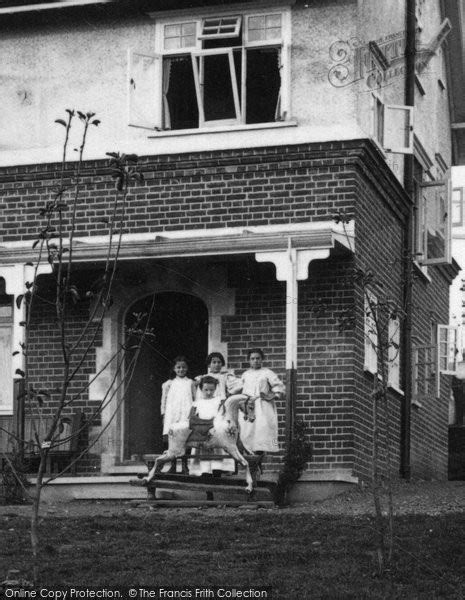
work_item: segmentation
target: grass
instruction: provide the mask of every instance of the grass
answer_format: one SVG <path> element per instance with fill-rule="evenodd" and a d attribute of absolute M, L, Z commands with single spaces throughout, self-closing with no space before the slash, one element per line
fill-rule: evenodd
<path fill-rule="evenodd" d="M 130 585 L 167 586 L 233 586 L 272 585 L 274 599 L 398 598 L 403 600 L 421 598 L 465 598 L 465 546 L 463 542 L 465 515 L 397 517 L 395 525 L 396 540 L 392 571 L 383 577 L 376 577 L 374 534 L 374 523 L 371 517 L 334 517 L 278 511 L 217 510 L 148 512 L 138 516 L 127 513 L 107 516 L 70 518 L 45 517 L 40 525 L 43 550 L 41 584 L 48 586 L 126 586 Z M 9 569 L 19 569 L 24 577 L 31 575 L 28 519 L 12 516 L 0 516 L 0 581 Z"/>

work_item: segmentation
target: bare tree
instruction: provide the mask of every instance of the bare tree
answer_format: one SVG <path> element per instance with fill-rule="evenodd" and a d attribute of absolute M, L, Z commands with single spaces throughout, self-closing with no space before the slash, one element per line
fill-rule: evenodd
<path fill-rule="evenodd" d="M 131 186 L 142 183 L 143 179 L 137 167 L 138 156 L 115 153 L 108 153 L 111 178 L 115 180 L 115 192 L 107 207 L 109 216 L 100 223 L 108 235 L 104 260 L 96 280 L 90 283 L 79 277 L 76 267 L 79 259 L 76 249 L 77 221 L 84 186 L 83 179 L 84 153 L 90 130 L 100 124 L 94 113 L 68 110 L 66 119 L 57 119 L 56 123 L 65 129 L 60 177 L 47 202 L 40 210 L 41 227 L 32 245 L 33 259 L 28 264 L 33 273 L 31 280 L 26 282 L 24 293 L 15 298 L 18 310 L 24 302 L 26 318 L 21 324 L 25 329 L 24 343 L 14 352 L 23 354 L 23 367 L 15 372 L 23 381 L 23 390 L 18 398 L 32 426 L 32 448 L 37 464 L 34 484 L 30 494 L 32 501 L 30 534 L 33 560 L 33 579 L 36 584 L 39 578 L 40 545 L 38 524 L 43 487 L 61 475 L 90 450 L 104 432 L 104 427 L 90 444 L 86 443 L 61 472 L 48 475 L 46 469 L 50 454 L 69 442 L 72 436 L 80 436 L 90 424 L 99 422 L 103 409 L 108 406 L 114 407 L 109 422 L 115 417 L 124 397 L 124 387 L 132 377 L 143 338 L 152 333 L 147 330 L 147 314 L 134 314 L 134 322 L 126 336 L 128 343 L 121 343 L 102 367 L 90 378 L 83 374 L 101 337 L 103 321 L 112 305 L 112 296 Z M 46 324 L 59 341 L 59 356 L 53 364 L 55 379 L 53 388 L 45 387 L 32 372 L 32 336 L 35 313 L 44 305 L 53 315 Z M 63 429 L 73 408 L 86 400 L 91 384 L 105 372 L 112 373 L 107 390 L 98 403 L 91 406 L 84 423 L 75 431 L 63 436 Z M 77 160 L 71 174 L 67 165 L 71 129 L 77 122 L 82 128 Z M 71 316 L 77 311 L 86 316 L 78 333 L 70 326 Z M 21 454 L 32 449 L 25 448 L 26 441 L 21 431 L 11 434 Z M 16 464 L 7 453 L 3 457 L 18 481 L 23 482 Z M 43 289 L 39 275 L 47 262 L 50 268 L 47 289 Z M 130 360 L 125 359 L 130 348 Z"/>

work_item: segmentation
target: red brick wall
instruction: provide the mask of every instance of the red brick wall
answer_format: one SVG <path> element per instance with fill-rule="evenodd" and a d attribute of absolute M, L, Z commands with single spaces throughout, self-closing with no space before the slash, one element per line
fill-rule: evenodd
<path fill-rule="evenodd" d="M 418 399 L 421 406 L 412 406 L 411 451 L 411 461 L 413 474 L 423 478 L 447 478 L 448 458 L 448 421 L 449 399 L 451 388 L 451 376 L 441 375 L 441 384 L 440 399 L 435 395 Z M 415 316 L 412 335 L 419 345 L 427 345 L 431 343 L 431 322 L 447 324 L 449 315 L 448 302 L 443 290 L 447 285 L 446 278 L 438 267 L 428 267 L 428 280 L 416 270 L 413 300 L 413 308 Z"/>
<path fill-rule="evenodd" d="M 146 183 L 131 193 L 125 227 L 131 234 L 167 230 L 331 220 L 340 211 L 356 218 L 356 265 L 365 271 L 371 270 L 383 292 L 401 303 L 403 225 L 407 203 L 400 186 L 372 145 L 358 141 L 141 158 Z M 363 290 L 351 280 L 353 260 L 350 255 L 338 252 L 328 260 L 311 263 L 309 279 L 299 284 L 299 336 L 297 412 L 310 426 L 314 450 L 311 469 L 354 468 L 355 474 L 368 477 L 371 469 L 372 407 L 373 376 L 364 373 Z M 240 372 L 246 368 L 246 349 L 251 346 L 261 346 L 267 356 L 266 364 L 285 378 L 285 312 L 286 294 L 284 285 L 270 277 L 264 282 L 251 281 L 236 285 L 236 314 L 223 318 L 223 341 L 228 342 L 229 366 Z M 33 239 L 39 226 L 37 211 L 49 197 L 58 175 L 57 164 L 0 169 L 0 241 Z M 444 384 L 441 402 L 431 403 L 412 415 L 412 461 L 414 472 L 442 474 L 447 452 L 447 388 Z M 99 219 L 110 214 L 109 200 L 114 197 L 114 189 L 104 162 L 85 163 L 82 197 L 78 209 L 78 226 L 81 236 L 106 233 Z M 53 365 L 57 360 L 57 337 L 49 333 L 51 318 L 45 306 L 37 314 L 31 338 L 31 360 L 36 362 L 32 374 L 47 385 L 53 384 Z M 415 333 L 422 336 L 433 302 L 440 319 L 447 318 L 447 297 L 445 280 L 437 269 L 431 268 L 431 283 L 415 282 Z M 399 452 L 399 423 L 402 395 L 389 392 L 389 408 L 394 464 L 397 472 Z M 341 316 L 345 310 L 354 315 L 354 326 L 340 330 Z M 87 360 L 83 380 L 94 370 L 94 355 Z M 72 330 L 78 333 L 84 314 L 73 317 Z M 278 407 L 281 432 L 284 425 L 284 405 Z M 269 466 L 277 466 L 277 460 L 269 458 Z"/>
<path fill-rule="evenodd" d="M 153 157 L 145 157 L 140 161 L 146 184 L 134 189 L 127 210 L 126 229 L 132 233 L 158 232 L 171 230 L 297 222 L 329 219 L 338 210 L 351 208 L 354 196 L 354 180 L 347 162 L 359 144 L 347 142 L 330 144 L 299 146 Z M 0 169 L 0 241 L 32 239 L 36 236 L 39 222 L 38 211 L 50 197 L 59 176 L 58 165 L 42 165 L 30 167 L 11 167 Z M 111 216 L 114 185 L 108 174 L 106 162 L 87 162 L 83 170 L 83 191 L 77 213 L 77 229 L 80 235 L 102 235 L 107 232 L 100 220 Z M 72 169 L 71 165 L 66 172 L 68 185 Z"/>

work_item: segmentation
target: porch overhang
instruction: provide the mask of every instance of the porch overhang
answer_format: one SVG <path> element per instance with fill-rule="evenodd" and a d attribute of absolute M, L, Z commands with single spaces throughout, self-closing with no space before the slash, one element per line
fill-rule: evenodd
<path fill-rule="evenodd" d="M 243 227 L 230 227 L 190 230 L 178 230 L 160 233 L 128 234 L 122 235 L 118 253 L 118 260 L 140 260 L 170 258 L 238 255 L 285 251 L 290 248 L 298 251 L 313 250 L 331 250 L 337 247 L 353 252 L 355 248 L 354 239 L 354 222 L 345 223 L 330 221 Z M 73 255 L 75 262 L 101 262 L 107 259 L 109 247 L 109 236 L 104 236 L 74 237 Z M 26 242 L 0 242 L 0 277 L 1 265 L 33 262 L 37 256 L 37 251 L 32 248 L 32 241 Z M 112 244 L 111 257 L 116 257 L 118 242 L 115 234 Z"/>

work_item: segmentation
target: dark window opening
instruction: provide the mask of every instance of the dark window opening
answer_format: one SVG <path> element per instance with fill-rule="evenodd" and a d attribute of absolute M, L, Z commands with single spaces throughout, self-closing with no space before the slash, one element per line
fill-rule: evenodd
<path fill-rule="evenodd" d="M 255 49 L 247 51 L 246 103 L 246 124 L 272 122 L 280 117 L 278 106 L 281 84 L 281 79 L 279 66 L 280 60 L 280 51 L 276 48 L 268 49 Z"/>
<path fill-rule="evenodd" d="M 203 102 L 205 117 L 206 121 L 233 119 L 237 118 L 233 92 L 233 85 L 229 60 L 229 56 L 225 54 L 218 54 L 220 55 L 205 56 L 200 59 L 203 63 Z"/>
<path fill-rule="evenodd" d="M 190 56 L 184 56 L 173 58 L 165 58 L 164 63 L 163 83 L 164 89 L 164 129 L 183 129 L 198 128 L 199 118 L 192 65 L 192 60 Z"/>

